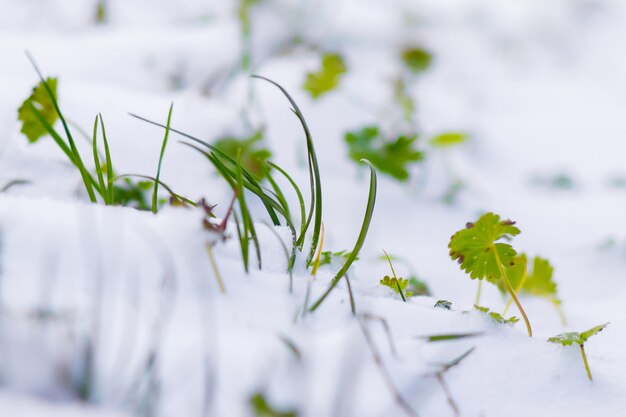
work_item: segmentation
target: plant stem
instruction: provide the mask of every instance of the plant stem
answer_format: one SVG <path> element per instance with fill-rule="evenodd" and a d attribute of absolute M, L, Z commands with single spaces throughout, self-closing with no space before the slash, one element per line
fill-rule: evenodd
<path fill-rule="evenodd" d="M 213 245 L 212 243 L 207 243 L 207 250 L 210 262 L 214 272 L 221 293 L 225 295 L 226 291 L 225 288 L 214 257 L 212 249 Z"/>
<path fill-rule="evenodd" d="M 589 365 L 587 359 L 583 344 L 581 344 L 580 347 L 581 352 L 584 364 L 589 380 L 592 381 L 592 376 Z"/>
<path fill-rule="evenodd" d="M 518 309 L 522 315 L 526 325 L 529 338 L 532 337 L 532 331 L 530 323 L 527 316 L 512 287 L 506 275 L 506 273 L 502 264 L 495 245 L 492 244 L 490 247 L 493 252 L 503 281 L 507 290 L 510 294 Z"/>
<path fill-rule="evenodd" d="M 482 289 L 482 280 L 479 280 L 478 283 L 477 291 L 474 305 L 480 305 L 480 301 Z"/>
<path fill-rule="evenodd" d="M 515 291 L 516 294 L 520 291 L 524 284 L 527 277 L 527 274 L 526 267 L 524 267 L 524 272 L 522 278 L 519 283 Z M 502 315 L 504 317 L 509 308 L 513 301 L 513 300 L 514 299 L 510 298 L 504 308 Z"/>

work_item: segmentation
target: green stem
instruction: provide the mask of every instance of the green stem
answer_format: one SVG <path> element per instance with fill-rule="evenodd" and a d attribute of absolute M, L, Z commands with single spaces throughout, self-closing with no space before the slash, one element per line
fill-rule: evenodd
<path fill-rule="evenodd" d="M 507 290 L 510 294 L 517 307 L 521 314 L 525 322 L 527 328 L 528 336 L 532 338 L 532 331 L 530 323 L 527 316 L 512 287 L 506 275 L 506 273 L 502 264 L 495 245 L 491 245 L 490 247 L 493 252 L 503 281 Z"/>
<path fill-rule="evenodd" d="M 524 272 L 522 278 L 519 283 L 515 291 L 516 294 L 520 291 L 524 284 L 527 277 L 526 267 L 524 267 Z M 513 301 L 513 300 L 514 299 L 510 298 L 505 306 L 505 307 L 502 314 L 503 318 L 505 316 Z"/>
<path fill-rule="evenodd" d="M 581 352 L 584 364 L 589 380 L 592 381 L 592 376 L 589 365 L 587 359 L 583 344 L 581 344 L 580 347 Z"/>
<path fill-rule="evenodd" d="M 476 296 L 474 304 L 478 306 L 479 304 L 480 306 L 480 301 L 482 289 L 482 280 L 479 280 L 478 283 Z"/>

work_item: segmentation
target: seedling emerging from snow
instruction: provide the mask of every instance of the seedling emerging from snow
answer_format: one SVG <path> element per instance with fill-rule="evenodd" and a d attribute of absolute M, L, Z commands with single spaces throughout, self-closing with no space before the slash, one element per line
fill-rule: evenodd
<path fill-rule="evenodd" d="M 304 90 L 308 92 L 312 98 L 316 99 L 333 90 L 339 85 L 342 75 L 346 73 L 347 69 L 343 59 L 339 54 L 333 53 L 327 53 L 322 56 L 322 61 L 320 69 L 315 72 L 310 72 L 306 74 L 306 79 L 303 86 Z"/>
<path fill-rule="evenodd" d="M 583 361 L 589 380 L 592 380 L 592 376 L 587 359 L 584 347 L 584 343 L 586 343 L 588 339 L 606 328 L 609 323 L 605 323 L 594 327 L 582 333 L 572 332 L 563 333 L 548 339 L 548 342 L 557 343 L 563 346 L 567 346 L 575 344 L 579 345 L 581 352 Z"/>
<path fill-rule="evenodd" d="M 466 227 L 453 235 L 449 244 L 451 258 L 458 261 L 462 270 L 466 271 L 472 279 L 486 279 L 491 282 L 502 282 L 516 304 L 525 321 L 529 337 L 532 336 L 532 330 L 528 319 L 507 277 L 506 268 L 512 266 L 514 258 L 517 254 L 510 244 L 499 242 L 503 238 L 508 240 L 521 232 L 511 220 L 501 220 L 499 215 L 492 213 L 486 213 L 474 223 L 468 223 Z"/>
<path fill-rule="evenodd" d="M 345 140 L 348 145 L 350 159 L 357 162 L 363 159 L 368 159 L 377 170 L 391 176 L 400 181 L 407 181 L 410 177 L 408 169 L 410 165 L 420 162 L 423 158 L 423 153 L 416 148 L 417 135 L 401 135 L 392 140 L 383 137 L 378 127 L 372 126 L 368 126 L 356 131 L 350 131 L 345 134 Z"/>
<path fill-rule="evenodd" d="M 386 276 L 380 280 L 380 284 L 387 287 L 392 288 L 394 292 L 398 293 L 404 302 L 413 295 L 413 292 L 407 290 L 409 280 L 401 277 L 397 277 L 391 259 L 387 253 L 387 252 L 383 250 L 385 256 L 388 262 L 392 272 L 393 277 Z"/>
<path fill-rule="evenodd" d="M 490 309 L 485 307 L 477 306 L 479 305 L 474 305 L 474 308 L 479 311 L 486 314 L 490 317 L 495 321 L 499 323 L 506 324 L 513 324 L 518 322 L 519 320 L 517 317 L 513 316 L 507 319 L 503 317 L 503 316 L 496 312 L 490 311 Z"/>
<path fill-rule="evenodd" d="M 387 287 L 393 289 L 395 293 L 399 294 L 404 302 L 408 298 L 412 297 L 413 295 L 412 291 L 407 291 L 407 289 L 409 282 L 407 279 L 386 276 L 380 280 L 380 284 Z"/>
<path fill-rule="evenodd" d="M 297 417 L 297 411 L 280 411 L 268 403 L 263 393 L 255 393 L 250 399 L 250 406 L 253 412 L 256 417 Z"/>
<path fill-rule="evenodd" d="M 446 300 L 439 300 L 435 303 L 434 307 L 436 308 L 440 308 L 448 310 L 451 310 L 452 308 L 452 304 L 450 301 Z"/>

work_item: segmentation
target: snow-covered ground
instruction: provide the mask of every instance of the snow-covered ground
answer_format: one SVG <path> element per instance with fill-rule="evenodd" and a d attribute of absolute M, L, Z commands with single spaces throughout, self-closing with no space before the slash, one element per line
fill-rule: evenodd
<path fill-rule="evenodd" d="M 130 208 L 89 204 L 79 174 L 49 137 L 31 145 L 21 133 L 16 111 L 39 79 L 22 51 L 29 49 L 46 75 L 59 77 L 59 105 L 71 121 L 88 131 L 98 111 L 103 115 L 117 172 L 155 175 L 163 131 L 129 116 L 129 111 L 164 123 L 170 103 L 174 103 L 172 127 L 211 141 L 226 134 L 247 135 L 252 125 L 263 125 L 273 160 L 289 171 L 308 197 L 306 150 L 302 129 L 279 90 L 260 80 L 251 81 L 241 66 L 244 43 L 236 0 L 106 0 L 106 23 L 95 24 L 96 0 L 1 0 L 0 11 L 0 186 L 17 179 L 30 181 L 0 194 L 0 416 L 274 416 L 253 413 L 249 399 L 258 392 L 278 410 L 296 410 L 299 416 L 554 416 L 621 415 L 626 407 L 626 277 L 626 165 L 626 57 L 618 46 L 626 36 L 626 4 L 618 0 L 391 0 L 260 0 L 250 8 L 252 71 L 281 83 L 294 97 L 311 127 L 320 165 L 324 204 L 325 250 L 351 249 L 360 230 L 369 186 L 366 170 L 348 159 L 343 133 L 373 123 L 390 129 L 398 123 L 392 84 L 402 67 L 398 55 L 404 47 L 418 45 L 433 52 L 433 65 L 410 86 L 417 103 L 414 117 L 424 140 L 444 131 L 469 132 L 471 140 L 453 149 L 429 149 L 426 161 L 413 169 L 411 182 L 401 183 L 380 174 L 374 218 L 359 260 L 349 272 L 359 318 L 352 316 L 347 289 L 343 281 L 314 314 L 299 315 L 310 282 L 313 300 L 323 292 L 341 263 L 322 266 L 313 280 L 301 256 L 296 262 L 291 293 L 286 258 L 278 237 L 290 245 L 289 230 L 270 227 L 260 201 L 249 198 L 261 244 L 263 268 L 244 273 L 233 223 L 227 227 L 232 239 L 216 245 L 214 253 L 227 293 L 220 294 L 205 246 L 211 236 L 203 227 L 201 210 L 166 206 L 156 215 Z M 552 261 L 567 325 L 546 300 L 521 298 L 533 326 L 534 338 L 527 337 L 523 322 L 503 326 L 472 309 L 477 287 L 448 255 L 449 236 L 487 210 L 515 220 L 523 233 L 513 241 L 516 248 Z M 181 195 L 217 204 L 217 215 L 225 215 L 232 192 L 203 157 L 171 136 L 160 177 Z M 430 287 L 433 295 L 414 297 L 406 303 L 378 282 L 389 270 L 379 259 L 383 249 L 405 260 Z M 349 69 L 336 90 L 315 101 L 301 88 L 306 74 L 319 66 L 321 51 L 340 52 Z M 594 378 L 589 382 L 577 346 L 562 347 L 545 340 L 564 331 L 581 331 L 606 321 L 612 324 L 585 346 Z M 481 304 L 501 312 L 506 301 L 494 286 L 484 285 Z M 420 335 L 479 332 L 481 336 L 444 342 L 427 342 Z M 473 348 L 470 354 L 444 375 L 446 386 L 436 376 L 441 366 Z M 442 197 L 456 179 L 465 183 L 453 204 L 442 203 Z M 92 380 L 87 401 L 79 400 L 83 380 Z M 439 299 L 452 301 L 452 310 L 433 307 Z M 408 265 L 395 263 L 398 274 L 409 275 Z M 89 144 L 80 140 L 81 152 L 89 156 Z"/>

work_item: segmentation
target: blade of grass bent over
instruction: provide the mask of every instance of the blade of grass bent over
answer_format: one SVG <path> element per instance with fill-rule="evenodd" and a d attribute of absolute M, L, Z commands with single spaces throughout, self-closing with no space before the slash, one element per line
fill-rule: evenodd
<path fill-rule="evenodd" d="M 313 211 L 315 212 L 314 226 L 309 253 L 306 260 L 307 266 L 310 266 L 320 237 L 322 216 L 322 192 L 319 168 L 312 138 L 310 131 L 302 113 L 294 100 L 282 86 L 275 82 L 267 78 L 253 74 L 252 77 L 264 80 L 272 84 L 278 88 L 288 100 L 292 106 L 292 110 L 299 120 L 304 131 L 307 145 L 309 173 L 311 189 L 311 200 L 309 216 L 304 229 L 305 233 L 308 228 L 312 217 Z M 300 248 L 302 247 L 305 235 L 301 234 L 298 241 Z"/>
<path fill-rule="evenodd" d="M 370 183 L 368 200 L 365 214 L 361 230 L 354 247 L 348 258 L 340 270 L 331 281 L 327 289 L 317 301 L 310 307 L 309 311 L 313 312 L 317 309 L 338 283 L 340 279 L 344 276 L 356 258 L 366 238 L 373 214 L 376 199 L 377 183 L 376 171 L 368 160 L 362 158 L 361 162 L 367 163 L 370 169 Z"/>

